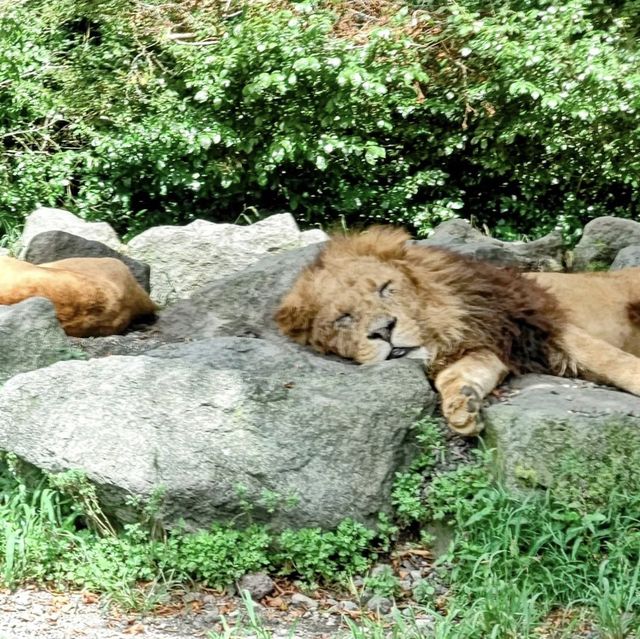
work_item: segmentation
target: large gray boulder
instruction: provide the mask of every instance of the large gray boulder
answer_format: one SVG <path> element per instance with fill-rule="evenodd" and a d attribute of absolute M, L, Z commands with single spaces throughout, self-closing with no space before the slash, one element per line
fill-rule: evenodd
<path fill-rule="evenodd" d="M 133 238 L 127 246 L 127 254 L 151 265 L 151 297 L 160 305 L 186 298 L 211 281 L 242 270 L 265 256 L 301 246 L 300 232 L 291 214 L 277 214 L 248 226 L 241 226 L 230 224 L 218 224 L 202 220 L 197 220 L 183 227 L 169 226 L 154 227 Z"/>
<path fill-rule="evenodd" d="M 56 230 L 63 231 L 91 240 L 100 242 L 117 251 L 121 250 L 122 246 L 118 235 L 108 223 L 102 222 L 88 222 L 65 210 L 45 207 L 37 209 L 27 217 L 24 229 L 19 243 L 20 247 L 19 257 L 22 259 L 27 250 L 32 239 L 40 233 Z"/>
<path fill-rule="evenodd" d="M 165 499 L 158 519 L 167 526 L 184 519 L 188 527 L 205 527 L 213 522 L 240 516 L 250 503 L 252 520 L 269 522 L 276 527 L 334 526 L 346 516 L 372 524 L 377 512 L 387 509 L 394 473 L 408 461 L 414 450 L 412 427 L 419 417 L 433 410 L 436 400 L 417 361 L 404 360 L 364 367 L 329 361 L 290 348 L 254 339 L 225 338 L 163 347 L 147 355 L 66 362 L 12 378 L 0 391 L 0 450 L 9 451 L 46 472 L 81 469 L 97 486 L 105 508 L 125 521 L 131 514 L 125 503 L 130 496 L 148 498 L 161 488 Z"/>
<path fill-rule="evenodd" d="M 177 302 L 161 313 L 153 332 L 170 341 L 188 339 L 199 339 L 221 336 L 249 336 L 266 338 L 276 341 L 285 341 L 272 318 L 280 298 L 290 289 L 302 268 L 313 260 L 322 248 L 322 244 L 315 244 L 303 248 L 266 257 L 242 271 L 213 282 L 199 290 L 187 300 Z"/>
<path fill-rule="evenodd" d="M 150 269 L 149 265 L 124 255 L 100 242 L 84 238 L 65 231 L 53 230 L 40 233 L 33 237 L 23 252 L 23 259 L 33 264 L 41 264 L 69 258 L 83 257 L 102 258 L 106 257 L 118 259 L 125 263 L 139 284 L 148 292 L 150 291 Z"/>
<path fill-rule="evenodd" d="M 573 254 L 573 268 L 578 271 L 587 270 L 606 270 L 619 252 L 626 247 L 634 245 L 640 245 L 640 223 L 631 220 L 607 216 L 603 216 L 590 221 L 584 228 L 582 236 L 575 248 Z"/>
<path fill-rule="evenodd" d="M 453 219 L 440 224 L 428 239 L 416 241 L 417 245 L 434 246 L 446 248 L 478 260 L 486 261 L 499 266 L 513 267 L 528 271 L 559 271 L 563 269 L 564 242 L 560 231 L 555 231 L 537 240 L 526 242 L 507 242 L 488 237 L 473 227 L 467 220 Z"/>
<path fill-rule="evenodd" d="M 563 473 L 570 458 L 605 465 L 615 456 L 620 454 L 620 444 L 624 443 L 627 452 L 634 450 L 640 453 L 640 397 L 582 381 L 541 375 L 527 375 L 512 381 L 500 399 L 486 408 L 483 413 L 486 430 L 485 439 L 489 447 L 495 449 L 498 465 L 508 484 L 514 487 L 533 485 L 551 487 Z M 597 483 L 598 477 L 593 473 L 592 480 Z"/>
<path fill-rule="evenodd" d="M 17 374 L 48 366 L 53 363 L 70 357 L 71 352 L 70 345 L 65 334 L 56 317 L 53 304 L 45 298 L 30 298 L 20 303 L 9 306 L 0 306 L 0 386 L 7 380 Z"/>

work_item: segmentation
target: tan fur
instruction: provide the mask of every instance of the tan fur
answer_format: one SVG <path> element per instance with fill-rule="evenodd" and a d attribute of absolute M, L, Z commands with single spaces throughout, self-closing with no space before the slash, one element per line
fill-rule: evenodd
<path fill-rule="evenodd" d="M 608 273 L 561 274 L 555 273 L 522 273 L 481 263 L 442 249 L 410 245 L 405 232 L 387 227 L 374 227 L 361 234 L 332 239 L 315 263 L 305 269 L 282 301 L 275 317 L 282 331 L 291 338 L 322 353 L 334 353 L 366 365 L 398 357 L 421 358 L 442 397 L 443 412 L 453 430 L 465 435 L 477 434 L 482 428 L 478 415 L 482 400 L 510 373 L 546 372 L 558 375 L 577 375 L 592 380 L 608 383 L 640 396 L 640 268 Z"/>
<path fill-rule="evenodd" d="M 9 257 L 0 257 L 0 305 L 14 304 L 31 297 L 45 297 L 53 302 L 57 316 L 66 333 L 75 337 L 104 336 L 119 333 L 126 329 L 135 318 L 153 314 L 157 309 L 144 289 L 140 286 L 124 263 L 114 258 L 72 258 L 45 264 L 35 265 Z"/>

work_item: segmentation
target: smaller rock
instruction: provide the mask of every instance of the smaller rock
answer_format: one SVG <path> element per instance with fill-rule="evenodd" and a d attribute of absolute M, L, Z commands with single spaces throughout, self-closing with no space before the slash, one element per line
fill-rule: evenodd
<path fill-rule="evenodd" d="M 217 607 L 208 608 L 203 612 L 201 617 L 203 625 L 211 625 L 219 621 L 222 615 Z"/>
<path fill-rule="evenodd" d="M 367 602 L 366 606 L 369 611 L 375 612 L 382 615 L 388 614 L 392 610 L 393 606 L 393 602 L 389 598 L 379 595 L 373 595 Z"/>
<path fill-rule="evenodd" d="M 187 604 L 202 600 L 202 594 L 198 592 L 193 591 L 185 593 L 182 597 L 182 603 Z"/>
<path fill-rule="evenodd" d="M 412 582 L 416 583 L 421 581 L 422 579 L 422 572 L 419 570 L 412 570 L 409 575 Z"/>
<path fill-rule="evenodd" d="M 640 245 L 633 245 L 624 248 L 618 252 L 613 262 L 610 267 L 610 270 L 620 270 L 625 268 L 640 267 Z"/>
<path fill-rule="evenodd" d="M 430 636 L 425 633 L 430 633 L 433 629 L 435 624 L 435 620 L 431 617 L 419 617 L 414 619 L 415 626 L 423 632 L 422 636 Z"/>
<path fill-rule="evenodd" d="M 33 238 L 40 233 L 54 230 L 65 231 L 84 238 L 101 242 L 115 250 L 120 250 L 122 246 L 118 236 L 112 227 L 104 222 L 88 222 L 65 210 L 45 207 L 37 209 L 27 217 L 22 236 L 19 243 L 21 248 L 19 255 L 21 257 Z"/>
<path fill-rule="evenodd" d="M 411 590 L 413 583 L 413 582 L 410 578 L 406 578 L 399 581 L 399 588 L 403 591 L 407 591 Z"/>
<path fill-rule="evenodd" d="M 455 218 L 441 223 L 434 229 L 429 237 L 423 242 L 440 246 L 446 246 L 466 244 L 473 242 L 498 242 L 487 236 L 470 224 L 467 220 Z"/>
<path fill-rule="evenodd" d="M 291 598 L 292 605 L 299 607 L 303 607 L 312 610 L 318 609 L 318 602 L 315 600 L 301 593 L 294 593 Z"/>
<path fill-rule="evenodd" d="M 238 590 L 241 592 L 247 590 L 253 600 L 258 601 L 273 591 L 275 587 L 275 583 L 267 574 L 261 573 L 251 573 L 243 576 L 238 583 Z"/>
<path fill-rule="evenodd" d="M 359 606 L 355 602 L 347 600 L 338 602 L 337 609 L 344 612 L 351 612 L 359 610 Z"/>
<path fill-rule="evenodd" d="M 583 270 L 594 270 L 608 267 L 619 252 L 624 248 L 635 245 L 640 245 L 640 223 L 628 219 L 618 218 L 611 216 L 603 216 L 590 221 L 584 228 L 582 236 L 575 248 L 573 254 L 573 268 L 578 271 Z"/>
<path fill-rule="evenodd" d="M 416 241 L 418 245 L 443 247 L 481 261 L 486 261 L 499 266 L 513 267 L 531 271 L 561 271 L 564 251 L 564 241 L 560 231 L 555 231 L 541 238 L 528 242 L 506 242 L 485 235 L 471 226 L 468 221 L 460 219 L 451 219 L 439 225 L 428 239 Z"/>

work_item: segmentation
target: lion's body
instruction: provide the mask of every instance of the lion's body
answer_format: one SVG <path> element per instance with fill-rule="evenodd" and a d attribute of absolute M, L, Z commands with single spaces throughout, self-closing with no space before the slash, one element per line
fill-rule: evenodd
<path fill-rule="evenodd" d="M 35 265 L 9 257 L 0 257 L 0 305 L 14 304 L 31 297 L 44 297 L 50 299 L 55 307 L 57 317 L 67 334 L 79 337 L 112 335 L 124 331 L 135 318 L 155 314 L 156 307 L 142 287 L 138 283 L 124 263 L 114 258 L 72 258 L 45 264 Z"/>
<path fill-rule="evenodd" d="M 282 302 L 276 318 L 284 334 L 323 353 L 334 353 L 364 364 L 399 357 L 421 358 L 442 396 L 443 411 L 452 428 L 463 434 L 474 434 L 480 429 L 477 418 L 481 400 L 509 373 L 544 372 L 560 375 L 575 375 L 612 384 L 640 396 L 640 272 L 640 268 L 610 273 L 568 274 L 546 273 L 522 273 L 475 261 L 443 249 L 408 244 L 405 232 L 377 226 L 365 233 L 331 240 L 314 264 L 305 269 Z"/>
<path fill-rule="evenodd" d="M 629 268 L 623 270 L 607 272 L 581 273 L 529 273 L 524 275 L 545 287 L 553 294 L 570 323 L 584 330 L 592 336 L 603 340 L 640 358 L 640 268 Z M 634 313 L 634 304 L 637 309 Z"/>

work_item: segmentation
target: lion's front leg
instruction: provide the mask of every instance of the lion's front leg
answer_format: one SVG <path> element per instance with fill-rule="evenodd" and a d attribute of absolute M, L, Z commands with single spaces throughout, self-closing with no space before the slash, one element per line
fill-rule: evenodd
<path fill-rule="evenodd" d="M 507 376 L 508 370 L 504 363 L 494 354 L 487 350 L 477 350 L 469 353 L 441 371 L 435 378 L 435 385 L 442 398 L 442 411 L 451 429 L 460 435 L 469 436 L 476 435 L 482 430 L 483 426 L 479 420 L 479 413 L 483 399 Z"/>
<path fill-rule="evenodd" d="M 576 368 L 580 376 L 601 383 L 609 384 L 633 394 L 640 395 L 640 358 L 591 335 L 583 330 L 573 325 L 569 325 L 562 336 L 563 345 L 570 362 L 570 368 Z"/>

